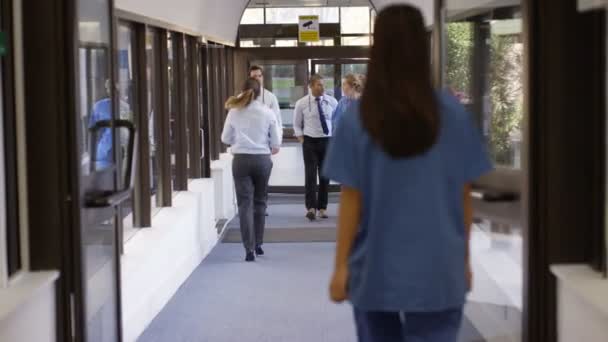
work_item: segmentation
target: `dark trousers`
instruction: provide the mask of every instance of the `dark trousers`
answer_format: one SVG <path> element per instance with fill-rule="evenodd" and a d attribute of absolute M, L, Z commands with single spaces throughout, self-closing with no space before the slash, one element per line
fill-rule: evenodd
<path fill-rule="evenodd" d="M 354 312 L 358 338 L 359 342 L 457 342 L 463 314 L 462 308 L 437 312 L 368 312 L 359 310 L 355 308 Z"/>
<path fill-rule="evenodd" d="M 321 172 L 329 143 L 329 138 L 313 138 L 305 136 L 303 146 L 303 153 L 305 168 L 305 176 L 306 206 L 307 210 L 314 209 L 327 209 L 328 201 L 328 196 L 329 180 L 321 176 Z M 318 195 L 317 192 L 317 179 L 319 180 L 318 185 Z"/>
<path fill-rule="evenodd" d="M 236 154 L 233 159 L 232 168 L 236 192 L 242 241 L 246 251 L 252 251 L 263 244 L 265 221 L 265 216 L 267 205 L 268 183 L 272 167 L 272 162 L 269 155 Z"/>

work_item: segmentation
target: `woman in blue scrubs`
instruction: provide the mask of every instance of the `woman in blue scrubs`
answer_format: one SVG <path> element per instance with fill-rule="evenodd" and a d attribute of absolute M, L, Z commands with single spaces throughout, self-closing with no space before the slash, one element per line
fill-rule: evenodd
<path fill-rule="evenodd" d="M 335 267 L 330 287 L 330 298 L 337 303 L 349 299 L 353 306 L 359 341 L 456 342 L 460 327 L 466 295 L 470 288 L 471 274 L 469 255 L 469 235 L 472 218 L 470 183 L 492 169 L 485 146 L 472 117 L 449 92 L 438 92 L 432 87 L 428 36 L 421 11 L 412 6 L 400 5 L 386 8 L 377 17 L 366 84 L 360 104 L 351 106 L 341 119 L 330 147 L 324 168 L 325 176 L 342 184 Z"/>
<path fill-rule="evenodd" d="M 363 90 L 364 82 L 364 75 L 347 74 L 342 81 L 342 93 L 343 95 L 340 99 L 332 117 L 332 130 L 334 133 L 339 123 L 341 116 L 349 109 L 351 105 L 359 101 L 361 95 Z"/>

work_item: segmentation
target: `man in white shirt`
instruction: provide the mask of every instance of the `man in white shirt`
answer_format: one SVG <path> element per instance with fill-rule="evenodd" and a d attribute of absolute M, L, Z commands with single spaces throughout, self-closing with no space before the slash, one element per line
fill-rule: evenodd
<path fill-rule="evenodd" d="M 261 95 L 256 100 L 267 106 L 275 114 L 277 122 L 279 129 L 279 136 L 282 140 L 283 127 L 280 108 L 277 97 L 273 93 L 268 90 L 264 88 L 264 82 L 263 67 L 256 65 L 252 65 L 249 70 L 249 77 L 253 78 L 259 81 L 262 87 Z"/>
<path fill-rule="evenodd" d="M 333 115 L 338 103 L 336 99 L 324 93 L 323 78 L 319 75 L 313 75 L 309 82 L 310 93 L 295 104 L 293 125 L 294 134 L 303 147 L 303 152 L 305 167 L 305 178 L 307 218 L 312 221 L 317 218 L 317 210 L 320 218 L 327 218 L 327 213 L 329 180 L 321 176 L 321 172 L 332 130 L 331 124 Z M 319 180 L 318 193 L 317 195 L 317 176 Z"/>

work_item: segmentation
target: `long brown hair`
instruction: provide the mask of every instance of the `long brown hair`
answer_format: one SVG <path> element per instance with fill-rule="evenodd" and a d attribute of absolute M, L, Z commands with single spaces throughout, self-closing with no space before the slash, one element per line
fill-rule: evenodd
<path fill-rule="evenodd" d="M 256 79 L 252 78 L 248 78 L 244 83 L 242 87 L 242 91 L 238 95 L 230 97 L 225 104 L 225 109 L 238 109 L 246 107 L 252 102 L 260 95 L 261 87 L 260 83 Z"/>
<path fill-rule="evenodd" d="M 440 121 L 435 93 L 431 83 L 430 46 L 422 14 L 417 8 L 407 5 L 396 5 L 388 7 L 379 13 L 375 26 L 374 38 L 366 83 L 361 102 L 361 112 L 363 125 L 373 139 L 393 158 L 411 157 L 425 153 L 436 143 L 439 133 Z"/>

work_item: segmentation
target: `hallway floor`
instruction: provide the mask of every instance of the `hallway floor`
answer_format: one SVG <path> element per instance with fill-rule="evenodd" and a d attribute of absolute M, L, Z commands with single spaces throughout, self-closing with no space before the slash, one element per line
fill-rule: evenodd
<path fill-rule="evenodd" d="M 264 342 L 352 342 L 356 340 L 351 310 L 349 304 L 335 305 L 327 299 L 327 288 L 333 259 L 334 243 L 328 230 L 335 229 L 335 219 L 310 223 L 304 219 L 302 207 L 296 196 L 273 196 L 270 201 L 267 235 L 267 241 L 277 241 L 265 245 L 266 256 L 259 257 L 255 263 L 245 263 L 243 247 L 238 241 L 238 220 L 233 220 L 228 226 L 225 238 L 199 266 L 150 325 L 138 341 L 143 342 L 231 342 L 241 341 Z M 459 342 L 512 341 L 498 337 L 503 334 L 492 334 L 485 339 L 467 317 L 464 322 Z M 484 303 L 473 301 L 467 305 L 466 314 L 476 322 L 493 309 Z M 337 206 L 332 205 L 330 211 L 334 218 Z M 495 310 L 500 313 L 505 308 L 499 305 Z M 335 203 L 338 199 L 332 196 L 331 201 Z"/>

